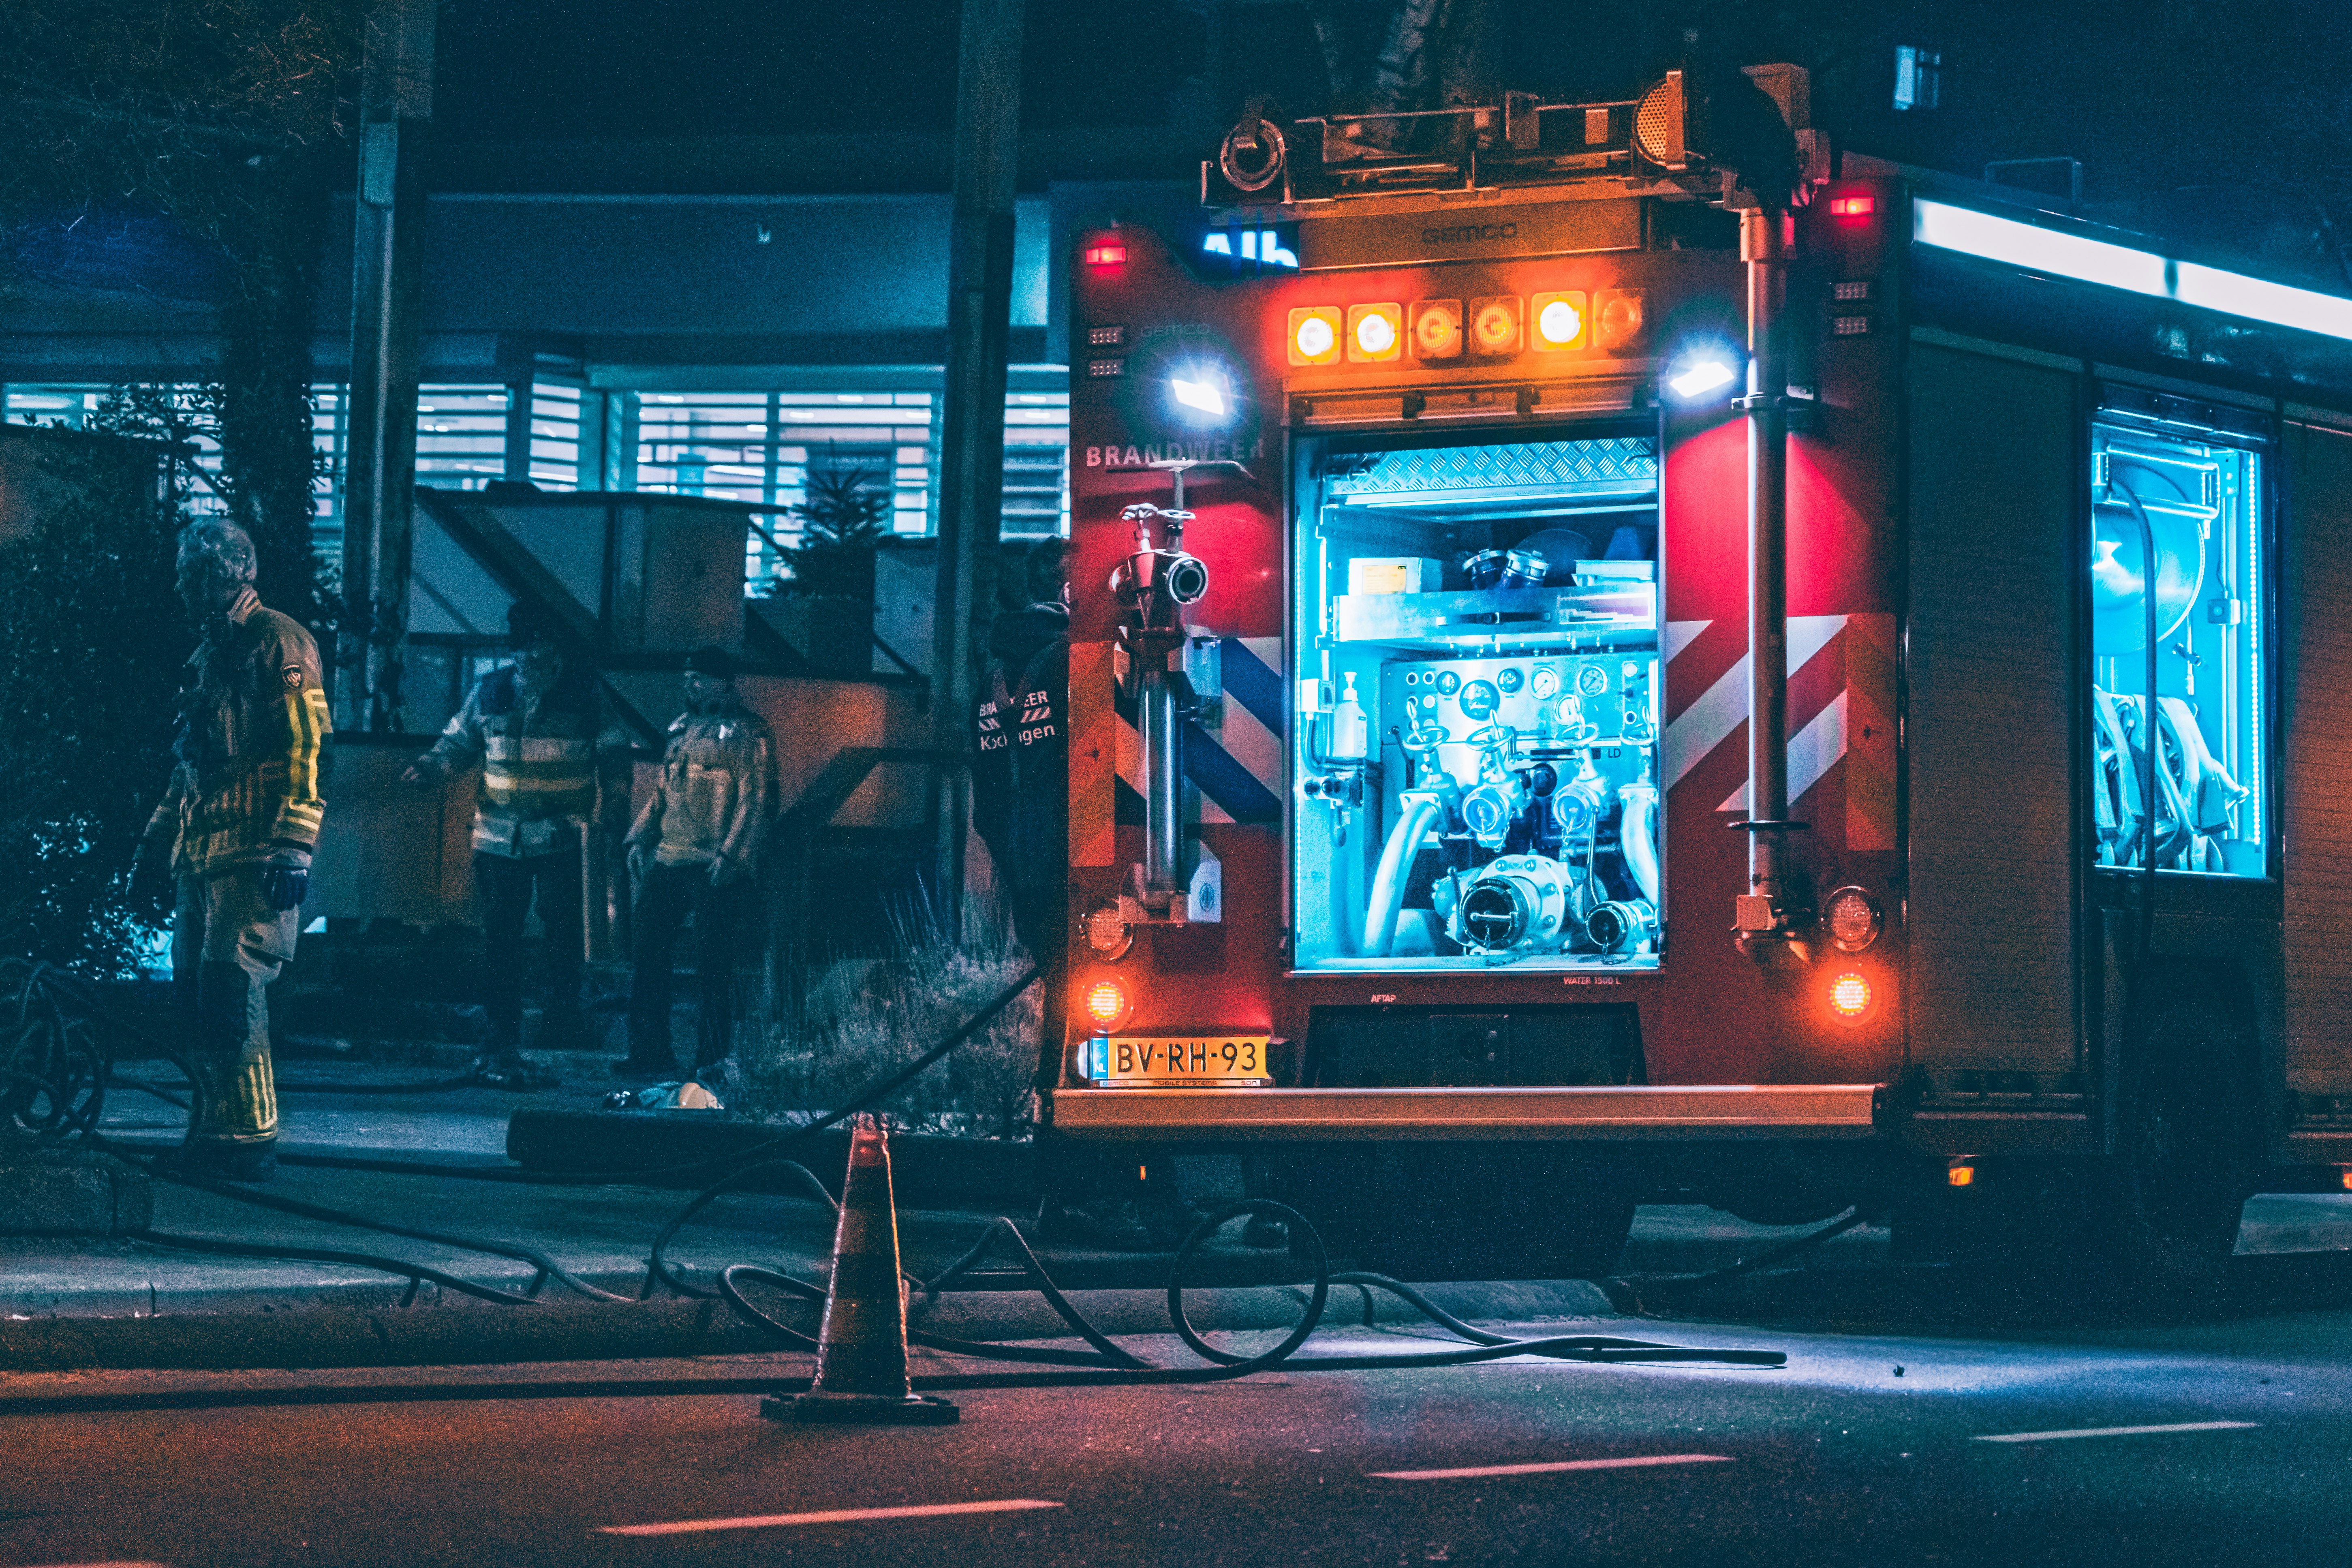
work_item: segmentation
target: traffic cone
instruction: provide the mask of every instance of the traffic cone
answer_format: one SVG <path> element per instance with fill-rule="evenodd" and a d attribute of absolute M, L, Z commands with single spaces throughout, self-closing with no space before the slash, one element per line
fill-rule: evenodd
<path fill-rule="evenodd" d="M 809 1392 L 791 1398 L 767 1396 L 759 1407 L 763 1417 L 795 1421 L 875 1424 L 952 1424 L 959 1420 L 958 1407 L 945 1400 L 915 1394 L 911 1390 L 906 1340 L 906 1296 L 900 1268 L 887 1137 L 870 1113 L 855 1121 L 813 1385 Z"/>

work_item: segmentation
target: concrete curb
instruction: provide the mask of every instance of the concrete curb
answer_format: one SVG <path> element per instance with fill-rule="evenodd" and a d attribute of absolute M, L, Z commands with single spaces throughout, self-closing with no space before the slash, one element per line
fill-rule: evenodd
<path fill-rule="evenodd" d="M 639 1303 L 555 1302 L 526 1308 L 320 1310 L 115 1319 L 57 1319 L 0 1323 L 0 1373 L 91 1369 L 217 1370 L 257 1367 L 310 1369 L 658 1359 L 754 1353 L 780 1347 L 719 1301 L 668 1300 Z M 1615 1317 L 1597 1285 L 1572 1280 L 1430 1285 L 1423 1293 L 1454 1315 L 1496 1322 Z M 1038 1297 L 1006 1292 L 947 1293 L 916 1325 L 935 1333 L 970 1340 L 1067 1339 L 1071 1332 Z M 1191 1290 L 1185 1298 L 1188 1320 L 1203 1331 L 1284 1329 L 1296 1322 L 1307 1293 L 1302 1287 Z M 1171 1332 L 1161 1290 L 1071 1291 L 1077 1310 L 1108 1334 Z M 1417 1321 L 1421 1314 L 1395 1297 L 1335 1288 L 1324 1321 L 1332 1327 Z M 816 1331 L 815 1303 L 761 1303 L 803 1333 Z"/>
<path fill-rule="evenodd" d="M 718 1167 L 654 1174 L 675 1167 L 722 1161 L 791 1133 L 787 1127 L 724 1120 L 719 1112 L 581 1110 L 520 1106 L 509 1119 L 508 1156 L 528 1171 L 612 1176 L 657 1185 L 698 1189 L 724 1173 Z M 895 1196 L 899 1205 L 1016 1204 L 1034 1197 L 1033 1144 L 900 1132 L 890 1139 Z M 833 1127 L 776 1152 L 808 1167 L 836 1194 L 846 1164 L 849 1133 Z M 796 1190 L 798 1184 L 779 1172 L 749 1181 L 747 1190 Z"/>

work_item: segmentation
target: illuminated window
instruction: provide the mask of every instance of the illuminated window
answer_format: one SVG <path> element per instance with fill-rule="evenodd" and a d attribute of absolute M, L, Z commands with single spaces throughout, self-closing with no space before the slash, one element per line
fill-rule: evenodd
<path fill-rule="evenodd" d="M 2143 868 L 2151 849 L 2161 871 L 2260 878 L 2268 875 L 2273 829 L 2269 801 L 2275 773 L 2267 752 L 2271 702 L 2265 668 L 2267 521 L 2263 442 L 2258 435 L 2196 428 L 2189 411 L 2162 397 L 2116 390 L 2092 426 L 2088 559 L 2092 622 L 2092 690 L 2088 727 L 2095 864 Z M 2146 593 L 2150 544 L 2156 563 L 2154 604 Z"/>
<path fill-rule="evenodd" d="M 530 481 L 542 489 L 565 491 L 595 488 L 593 477 L 584 482 L 582 471 L 582 389 L 572 385 L 536 383 L 532 385 L 528 475 Z"/>

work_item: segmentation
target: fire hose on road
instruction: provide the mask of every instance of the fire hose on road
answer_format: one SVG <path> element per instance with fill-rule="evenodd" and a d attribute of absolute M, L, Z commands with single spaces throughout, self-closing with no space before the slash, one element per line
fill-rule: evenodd
<path fill-rule="evenodd" d="M 930 1279 L 906 1279 L 929 1301 L 996 1252 L 1007 1254 L 1087 1349 L 969 1341 L 910 1329 L 908 1341 L 948 1355 L 1037 1364 L 1038 1371 L 936 1373 L 913 1379 L 917 1390 L 1204 1383 L 1271 1370 L 1356 1371 L 1462 1365 L 1526 1355 L 1590 1363 L 1693 1363 L 1766 1368 L 1786 1364 L 1781 1352 L 1679 1346 L 1610 1336 L 1570 1335 L 1522 1340 L 1489 1333 L 1458 1319 L 1403 1281 L 1364 1271 L 1332 1272 L 1320 1237 L 1304 1215 L 1271 1199 L 1244 1199 L 1207 1215 L 1183 1240 L 1175 1254 L 1166 1297 L 1172 1328 L 1204 1366 L 1156 1366 L 1115 1342 L 1085 1319 L 1054 1281 L 1011 1219 L 994 1217 L 963 1256 Z M 756 1281 L 805 1300 L 824 1301 L 826 1289 L 761 1264 L 738 1263 L 720 1268 L 714 1291 L 681 1279 L 665 1256 L 677 1235 L 710 1203 L 759 1172 L 783 1171 L 837 1212 L 838 1206 L 815 1173 L 780 1152 L 848 1119 L 887 1097 L 984 1027 L 1040 978 L 1033 967 L 935 1047 L 824 1117 L 721 1160 L 654 1168 L 632 1175 L 667 1175 L 721 1165 L 731 1167 L 683 1205 L 656 1235 L 649 1250 L 645 1295 L 658 1286 L 684 1298 L 723 1299 L 731 1310 L 784 1347 L 813 1352 L 818 1343 L 747 1300 L 742 1285 Z M 1209 1345 L 1188 1320 L 1183 1304 L 1185 1268 L 1201 1246 L 1222 1226 L 1247 1214 L 1286 1222 L 1314 1266 L 1311 1291 L 1299 1322 L 1274 1348 L 1245 1357 Z M 157 1177 L 272 1210 L 527 1262 L 539 1270 L 527 1294 L 495 1289 L 420 1265 L 358 1252 L 238 1243 L 146 1230 L 137 1238 L 175 1248 L 251 1257 L 337 1262 L 407 1277 L 410 1300 L 424 1279 L 498 1304 L 528 1307 L 549 1279 L 595 1300 L 626 1300 L 583 1280 L 533 1247 L 392 1223 L 253 1190 L 239 1184 L 156 1169 Z M 1322 1321 L 1334 1284 L 1387 1292 L 1468 1342 L 1459 1349 L 1386 1354 L 1297 1355 Z M 459 1398 L 541 1396 L 569 1385 L 501 1384 L 447 1389 L 443 1396 Z M 80 988 L 52 984 L 49 996 L 125 1029 Z M 178 1052 L 142 1030 L 144 1043 L 178 1063 Z M 673 1380 L 642 1386 L 645 1392 L 681 1392 Z M 640 1385 L 600 1383 L 599 1392 L 625 1393 Z M 763 1385 L 790 1391 L 796 1380 L 763 1380 Z M 116 1154 L 149 1165 L 115 1144 Z"/>

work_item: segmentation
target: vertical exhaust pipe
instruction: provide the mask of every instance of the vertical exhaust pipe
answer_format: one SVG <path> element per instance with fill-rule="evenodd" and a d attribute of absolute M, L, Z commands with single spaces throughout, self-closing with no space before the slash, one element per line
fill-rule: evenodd
<path fill-rule="evenodd" d="M 1781 317 L 1793 225 L 1787 214 L 1751 208 L 1741 214 L 1741 252 L 1746 268 L 1749 367 L 1745 409 L 1748 441 L 1748 496 L 1749 707 L 1748 712 L 1749 815 L 1738 827 L 1748 833 L 1748 892 L 1737 900 L 1735 928 L 1742 947 L 1754 952 L 1756 942 L 1784 940 L 1792 924 L 1785 834 L 1804 825 L 1789 822 L 1787 761 L 1787 372 Z"/>
<path fill-rule="evenodd" d="M 1140 900 L 1148 910 L 1164 919 L 1174 902 L 1182 854 L 1181 726 L 1180 703 L 1176 684 L 1183 678 L 1166 669 L 1164 653 L 1158 667 L 1144 668 L 1139 682 L 1138 726 L 1140 772 L 1144 784 L 1145 826 Z"/>

